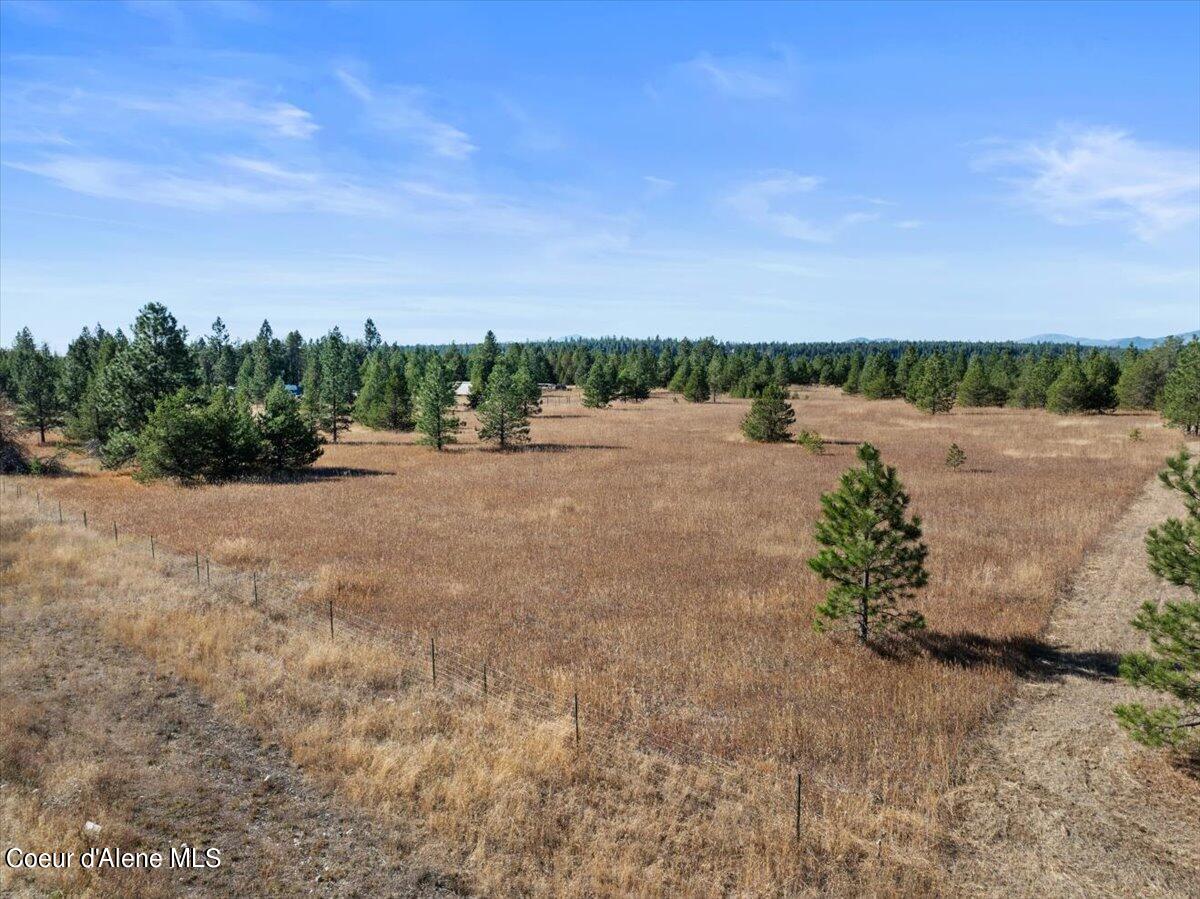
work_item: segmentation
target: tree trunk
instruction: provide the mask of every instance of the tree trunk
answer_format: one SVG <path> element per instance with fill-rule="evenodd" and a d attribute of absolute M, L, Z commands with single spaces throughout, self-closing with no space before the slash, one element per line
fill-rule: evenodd
<path fill-rule="evenodd" d="M 859 601 L 858 618 L 858 631 L 857 635 L 860 643 L 866 643 L 868 636 L 868 601 L 866 592 L 869 588 L 870 582 L 870 578 L 869 571 L 864 571 L 863 576 L 863 593 L 860 597 Z"/>
<path fill-rule="evenodd" d="M 45 433 L 46 428 L 44 421 L 39 421 L 39 426 L 40 444 L 44 446 L 46 442 Z"/>

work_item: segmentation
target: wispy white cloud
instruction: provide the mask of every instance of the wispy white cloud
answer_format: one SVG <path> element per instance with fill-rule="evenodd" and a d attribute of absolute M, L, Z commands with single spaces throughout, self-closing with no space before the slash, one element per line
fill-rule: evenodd
<path fill-rule="evenodd" d="M 672 180 L 652 175 L 644 175 L 643 179 L 647 186 L 646 194 L 648 198 L 652 198 L 660 196 L 669 192 L 676 187 L 676 182 Z"/>
<path fill-rule="evenodd" d="M 1142 240 L 1149 241 L 1200 219 L 1200 155 L 1196 150 L 1160 147 L 1134 139 L 1127 132 L 1110 128 L 1065 128 L 1048 139 L 1019 142 L 996 142 L 976 160 L 976 167 L 986 170 L 1015 170 L 1018 174 L 1008 177 L 1018 201 L 1029 206 L 1057 224 L 1072 225 L 1112 222 L 1122 224 Z"/>
<path fill-rule="evenodd" d="M 857 224 L 878 219 L 880 215 L 876 212 L 854 211 L 843 213 L 830 220 L 820 221 L 808 216 L 803 216 L 781 206 L 794 201 L 796 197 L 811 194 L 823 184 L 822 178 L 785 171 L 774 173 L 765 178 L 742 184 L 725 197 L 725 203 L 748 222 L 773 231 L 785 237 L 816 243 L 828 243 L 845 230 Z"/>
<path fill-rule="evenodd" d="M 390 86 L 375 88 L 345 69 L 337 69 L 335 75 L 347 91 L 364 105 L 369 121 L 380 131 L 401 135 L 426 147 L 430 152 L 442 157 L 459 160 L 468 158 L 477 148 L 468 135 L 456 127 L 433 116 L 424 109 L 427 94 L 422 88 L 408 86 Z"/>
<path fill-rule="evenodd" d="M 682 69 L 697 78 L 708 87 L 721 95 L 732 99 L 751 100 L 770 100 L 786 98 L 792 93 L 794 78 L 790 55 L 783 53 L 776 58 L 715 57 L 707 53 L 702 53 L 683 65 Z"/>
<path fill-rule="evenodd" d="M 384 213 L 387 207 L 369 191 L 355 185 L 315 175 L 287 173 L 279 167 L 253 160 L 235 159 L 227 166 L 231 171 L 223 177 L 221 173 L 194 174 L 164 166 L 145 165 L 111 158 L 58 155 L 34 162 L 5 162 L 9 167 L 41 176 L 68 190 L 94 197 L 139 202 L 168 207 L 210 212 L 237 210 L 280 212 L 304 209 L 355 215 Z"/>
<path fill-rule="evenodd" d="M 167 90 L 113 88 L 87 89 L 74 82 L 40 80 L 12 81 L 4 86 L 5 117 L 16 132 L 37 133 L 129 131 L 129 116 L 151 119 L 168 125 L 219 131 L 247 131 L 258 136 L 305 140 L 320 129 L 309 112 L 289 102 L 272 97 L 250 82 L 230 79 L 214 78 Z"/>

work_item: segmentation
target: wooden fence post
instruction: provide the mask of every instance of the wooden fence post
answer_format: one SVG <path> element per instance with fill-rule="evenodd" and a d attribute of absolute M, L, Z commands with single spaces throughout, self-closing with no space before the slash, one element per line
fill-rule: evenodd
<path fill-rule="evenodd" d="M 205 580 L 207 584 L 211 584 L 210 558 L 206 556 L 205 561 Z"/>
<path fill-rule="evenodd" d="M 198 551 L 195 554 L 195 561 L 196 583 L 199 584 L 200 582 L 200 565 Z"/>
<path fill-rule="evenodd" d="M 333 599 L 329 598 L 329 615 L 330 637 L 332 640 L 334 636 L 334 608 Z"/>
<path fill-rule="evenodd" d="M 118 531 L 117 524 L 114 520 L 113 527 L 114 544 L 118 543 Z"/>
<path fill-rule="evenodd" d="M 155 538 L 152 534 L 150 537 L 150 549 L 152 560 L 155 558 Z"/>
<path fill-rule="evenodd" d="M 58 504 L 58 518 L 60 526 L 64 523 L 63 513 L 61 501 Z"/>
<path fill-rule="evenodd" d="M 488 679 L 487 662 L 483 661 L 483 670 L 482 691 L 485 698 L 488 696 Z"/>
<path fill-rule="evenodd" d="M 436 664 L 436 637 L 431 635 L 430 646 L 431 668 L 432 683 L 436 686 L 436 677 L 437 673 Z"/>
<path fill-rule="evenodd" d="M 798 843 L 801 839 L 802 833 L 802 774 L 797 771 L 796 784 L 795 811 L 795 837 Z"/>
<path fill-rule="evenodd" d="M 252 578 L 253 600 L 254 605 L 257 606 L 258 602 L 257 577 L 256 571 L 252 571 Z"/>
<path fill-rule="evenodd" d="M 88 527 L 88 523 L 87 514 L 86 510 L 83 510 L 82 515 L 83 525 L 85 529 Z"/>

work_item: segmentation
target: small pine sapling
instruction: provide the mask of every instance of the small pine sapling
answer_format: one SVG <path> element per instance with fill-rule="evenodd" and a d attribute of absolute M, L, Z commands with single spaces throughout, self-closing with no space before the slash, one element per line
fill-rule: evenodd
<path fill-rule="evenodd" d="M 952 443 L 948 449 L 945 458 L 945 464 L 949 467 L 955 470 L 959 469 L 966 461 L 966 455 L 964 450 L 956 443 Z"/>

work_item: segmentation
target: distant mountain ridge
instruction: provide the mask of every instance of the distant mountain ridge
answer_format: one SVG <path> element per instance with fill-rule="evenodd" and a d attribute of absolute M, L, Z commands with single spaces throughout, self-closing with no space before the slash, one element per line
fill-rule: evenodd
<path fill-rule="evenodd" d="M 1110 339 L 1080 338 L 1064 334 L 1053 333 L 1041 334 L 1018 340 L 1017 343 L 1052 343 L 1075 344 L 1092 347 L 1126 347 L 1131 345 L 1139 349 L 1151 348 L 1160 344 L 1171 336 L 1177 337 L 1185 342 L 1194 338 L 1200 338 L 1200 329 L 1177 334 L 1154 338 L 1133 337 Z"/>

